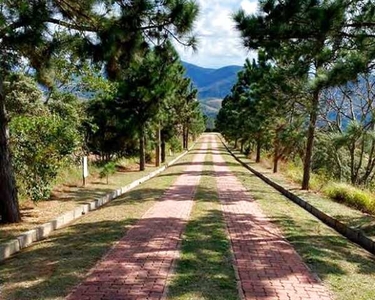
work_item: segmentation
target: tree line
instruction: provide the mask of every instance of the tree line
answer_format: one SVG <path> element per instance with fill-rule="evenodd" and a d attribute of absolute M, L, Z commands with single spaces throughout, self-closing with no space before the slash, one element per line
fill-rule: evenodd
<path fill-rule="evenodd" d="M 281 159 L 301 160 L 303 167 L 302 189 L 308 189 L 311 171 L 323 172 L 330 176 L 359 186 L 370 185 L 375 175 L 375 148 L 374 113 L 375 79 L 373 74 L 375 53 L 375 5 L 372 1 L 332 0 L 328 1 L 308 0 L 290 0 L 282 1 L 266 0 L 259 2 L 259 10 L 256 14 L 248 15 L 242 10 L 234 15 L 236 26 L 242 37 L 244 45 L 249 49 L 258 51 L 258 59 L 246 62 L 243 70 L 238 76 L 238 81 L 223 102 L 223 106 L 217 118 L 217 126 L 227 139 L 233 141 L 247 153 L 254 151 L 258 163 L 263 149 L 273 154 L 273 171 L 278 172 L 278 164 Z"/>
<path fill-rule="evenodd" d="M 111 1 L 89 0 L 76 1 L 66 0 L 3 0 L 0 4 L 0 214 L 2 223 L 21 221 L 18 200 L 20 188 L 32 199 L 47 199 L 51 190 L 51 183 L 65 160 L 80 155 L 97 154 L 105 162 L 117 157 L 139 154 L 140 170 L 145 170 L 147 154 L 152 150 L 156 151 L 156 165 L 165 160 L 166 143 L 179 147 L 178 135 L 183 137 L 183 147 L 188 148 L 189 135 L 197 135 L 205 129 L 205 121 L 196 99 L 197 93 L 189 79 L 185 78 L 184 69 L 172 43 L 179 43 L 195 50 L 197 41 L 191 31 L 199 11 L 197 4 L 190 0 L 115 0 Z"/>

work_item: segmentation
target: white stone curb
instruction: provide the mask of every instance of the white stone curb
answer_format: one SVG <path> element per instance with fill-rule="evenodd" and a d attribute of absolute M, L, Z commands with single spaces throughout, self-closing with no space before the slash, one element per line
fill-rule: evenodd
<path fill-rule="evenodd" d="M 174 164 L 189 152 L 194 146 L 195 144 L 186 151 L 171 161 L 167 163 L 162 167 L 139 179 L 102 197 L 96 199 L 86 204 L 81 205 L 72 210 L 65 213 L 52 220 L 33 229 L 23 233 L 15 239 L 11 240 L 8 242 L 0 244 L 0 262 L 8 258 L 12 255 L 31 245 L 36 242 L 47 238 L 51 232 L 66 226 L 73 221 L 74 221 L 86 214 L 97 209 L 102 206 L 131 190 L 141 184 L 158 175 L 169 167 Z"/>

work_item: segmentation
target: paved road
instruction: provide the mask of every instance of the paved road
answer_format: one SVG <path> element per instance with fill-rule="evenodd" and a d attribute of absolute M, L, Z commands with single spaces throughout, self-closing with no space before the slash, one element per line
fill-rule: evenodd
<path fill-rule="evenodd" d="M 234 266 L 239 276 L 239 296 L 244 299 L 280 300 L 331 299 L 327 290 L 310 272 L 294 249 L 283 237 L 277 228 L 267 220 L 258 206 L 228 167 L 222 157 L 223 151 L 215 135 L 204 135 L 201 140 L 201 146 L 191 163 L 161 198 L 104 258 L 91 270 L 84 281 L 69 294 L 67 300 L 110 300 L 165 299 L 168 278 L 173 271 L 173 265 L 178 256 L 181 237 L 192 208 L 195 192 L 199 183 L 209 144 L 213 150 L 214 171 L 219 195 L 228 229 L 234 255 Z"/>
<path fill-rule="evenodd" d="M 329 293 L 311 273 L 294 249 L 283 237 L 279 230 L 272 224 L 262 212 L 258 205 L 246 191 L 246 189 L 226 165 L 222 156 L 222 152 L 218 150 L 218 145 L 215 140 L 212 147 L 215 151 L 213 156 L 219 199 L 221 200 L 235 259 L 235 265 L 240 279 L 241 293 L 244 299 L 280 300 L 331 299 Z"/>
<path fill-rule="evenodd" d="M 192 208 L 194 195 L 200 180 L 199 174 L 202 170 L 207 147 L 207 140 L 203 138 L 202 147 L 195 156 L 192 164 L 186 168 L 184 174 L 180 175 L 171 187 L 166 191 L 162 197 L 106 256 L 103 260 L 94 267 L 84 282 L 77 287 L 66 299 L 70 300 L 130 300 L 161 299 L 164 293 L 168 276 L 172 270 L 173 262 L 177 257 L 181 237 Z"/>

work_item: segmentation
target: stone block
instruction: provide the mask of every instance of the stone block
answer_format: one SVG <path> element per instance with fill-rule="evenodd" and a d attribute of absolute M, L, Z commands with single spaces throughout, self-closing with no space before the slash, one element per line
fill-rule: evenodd
<path fill-rule="evenodd" d="M 65 225 L 64 221 L 64 217 L 63 215 L 58 217 L 54 220 L 55 223 L 54 228 L 57 229 L 58 229 L 64 226 Z"/>
<path fill-rule="evenodd" d="M 37 237 L 37 230 L 35 229 L 25 232 L 16 238 L 17 239 L 19 243 L 20 249 L 22 249 L 29 246 L 30 245 L 34 242 L 38 240 Z"/>
<path fill-rule="evenodd" d="M 63 214 L 64 222 L 63 226 L 64 226 L 69 223 L 73 221 L 74 219 L 75 221 L 75 210 L 73 210 Z"/>
<path fill-rule="evenodd" d="M 94 200 L 88 203 L 90 212 L 91 211 L 94 210 L 98 207 L 98 201 L 96 200 Z"/>
<path fill-rule="evenodd" d="M 20 251 L 20 247 L 18 239 L 14 239 L 6 243 L 1 244 L 0 247 L 0 261 L 2 261 L 10 257 L 11 255 Z"/>
<path fill-rule="evenodd" d="M 83 216 L 81 215 L 84 215 L 84 207 L 82 206 L 80 206 L 74 209 L 74 219 L 77 219 Z"/>
<path fill-rule="evenodd" d="M 52 231 L 54 231 L 54 226 L 53 222 L 50 222 L 43 224 L 37 228 L 37 234 L 38 240 L 44 239 L 45 238 L 49 236 Z"/>
<path fill-rule="evenodd" d="M 87 214 L 90 210 L 90 204 L 83 204 L 82 207 L 82 214 Z"/>

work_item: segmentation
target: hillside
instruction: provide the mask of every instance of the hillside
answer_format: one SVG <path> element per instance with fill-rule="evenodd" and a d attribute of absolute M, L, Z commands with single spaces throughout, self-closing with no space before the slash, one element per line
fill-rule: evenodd
<path fill-rule="evenodd" d="M 239 66 L 229 66 L 218 69 L 206 68 L 200 67 L 189 63 L 183 62 L 183 64 L 186 70 L 186 75 L 191 79 L 198 90 L 198 99 L 201 104 L 203 112 L 208 116 L 215 118 L 221 106 L 221 101 L 230 91 L 237 79 L 237 73 L 243 68 Z"/>

